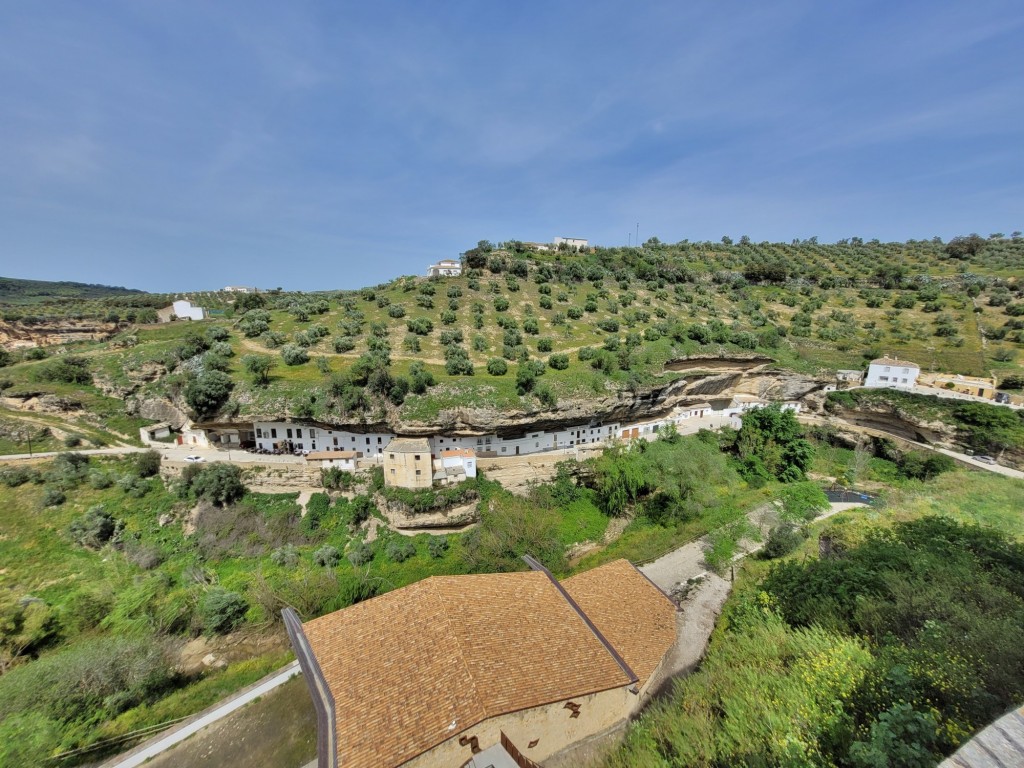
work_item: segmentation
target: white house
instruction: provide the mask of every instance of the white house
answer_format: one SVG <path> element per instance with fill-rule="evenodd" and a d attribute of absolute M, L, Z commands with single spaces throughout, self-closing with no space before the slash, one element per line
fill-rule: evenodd
<path fill-rule="evenodd" d="M 283 422 L 254 422 L 255 442 L 258 447 L 267 450 L 282 450 L 290 453 L 296 451 L 358 451 L 367 457 L 379 457 L 383 455 L 383 448 L 396 436 L 391 433 L 359 433 L 342 430 L 333 430 L 313 426 L 281 421 Z"/>
<path fill-rule="evenodd" d="M 157 311 L 158 318 L 160 322 L 170 322 L 173 318 L 193 320 L 200 320 L 204 319 L 206 315 L 205 311 L 202 307 L 194 305 L 189 301 L 184 299 L 175 301 L 168 307 L 163 308 Z"/>
<path fill-rule="evenodd" d="M 462 272 L 462 267 L 461 262 L 451 259 L 444 259 L 435 264 L 429 266 L 427 274 L 431 277 L 444 276 L 459 276 Z"/>
<path fill-rule="evenodd" d="M 477 474 L 476 467 L 476 452 L 472 449 L 458 448 L 460 449 L 446 449 L 441 452 L 441 463 L 444 470 L 449 470 L 453 468 L 461 468 L 464 473 L 466 478 L 475 478 Z"/>
<path fill-rule="evenodd" d="M 255 292 L 255 288 L 244 286 L 225 286 L 222 290 L 222 292 L 240 293 L 250 293 Z"/>
<path fill-rule="evenodd" d="M 864 385 L 868 387 L 879 387 L 903 389 L 912 389 L 917 383 L 917 378 L 920 373 L 920 367 L 909 361 L 901 361 L 896 358 L 883 357 L 871 361 L 869 365 L 866 379 Z"/>
<path fill-rule="evenodd" d="M 589 243 L 587 239 L 567 237 L 554 237 L 554 244 L 556 247 L 565 243 L 570 248 L 578 250 L 581 249 L 585 249 L 589 247 Z"/>
<path fill-rule="evenodd" d="M 345 471 L 355 472 L 357 468 L 357 459 L 362 457 L 362 453 L 358 451 L 348 450 L 342 451 L 317 451 L 309 453 L 305 457 L 307 462 L 315 463 L 322 468 L 333 467 L 337 467 Z"/>

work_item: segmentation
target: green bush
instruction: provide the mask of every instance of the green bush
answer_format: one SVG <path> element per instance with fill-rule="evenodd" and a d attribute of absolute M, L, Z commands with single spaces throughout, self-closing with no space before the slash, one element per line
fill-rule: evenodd
<path fill-rule="evenodd" d="M 762 551 L 763 555 L 766 559 L 773 559 L 785 556 L 799 547 L 806 538 L 799 527 L 790 523 L 783 523 L 771 528 L 768 538 Z"/>
<path fill-rule="evenodd" d="M 566 370 L 569 366 L 569 359 L 568 355 L 559 353 L 560 354 L 552 354 L 548 359 L 548 365 L 555 370 Z"/>
<path fill-rule="evenodd" d="M 292 568 L 298 565 L 300 557 L 298 549 L 294 545 L 289 543 L 273 550 L 270 556 L 271 561 L 276 565 L 287 568 Z"/>
<path fill-rule="evenodd" d="M 372 547 L 364 542 L 356 542 L 347 554 L 347 558 L 354 567 L 358 567 L 370 562 L 373 558 L 373 551 Z"/>
<path fill-rule="evenodd" d="M 93 505 L 81 516 L 73 520 L 69 526 L 68 532 L 71 538 L 78 544 L 86 548 L 99 549 L 114 538 L 120 529 L 121 525 L 102 505 Z"/>
<path fill-rule="evenodd" d="M 90 372 L 88 359 L 82 357 L 70 355 L 64 355 L 38 367 L 35 371 L 35 378 L 41 381 L 75 384 L 92 384 L 92 376 Z"/>
<path fill-rule="evenodd" d="M 192 478 L 187 483 L 189 490 L 198 498 L 203 498 L 218 506 L 224 506 L 240 499 L 245 495 L 246 489 L 241 479 L 241 469 L 237 466 L 220 462 L 215 462 L 198 468 Z"/>
<path fill-rule="evenodd" d="M 300 346 L 293 344 L 286 344 L 281 349 L 280 353 L 282 358 L 286 365 L 291 366 L 300 365 L 309 362 L 309 355 L 307 351 Z"/>
<path fill-rule="evenodd" d="M 44 491 L 42 502 L 43 507 L 53 507 L 62 505 L 66 500 L 66 495 L 61 489 L 52 487 L 47 487 Z"/>
<path fill-rule="evenodd" d="M 205 419 L 214 415 L 228 400 L 233 387 L 233 382 L 230 376 L 223 372 L 215 370 L 207 370 L 189 381 L 184 390 L 184 399 L 200 419 Z"/>
<path fill-rule="evenodd" d="M 150 477 L 158 474 L 160 469 L 162 456 L 158 451 L 152 450 L 135 455 L 135 470 L 139 477 Z"/>
<path fill-rule="evenodd" d="M 11 465 L 0 468 L 0 483 L 11 488 L 17 487 L 31 481 L 40 474 L 37 471 L 27 466 L 17 465 Z"/>
<path fill-rule="evenodd" d="M 428 542 L 428 552 L 431 557 L 437 559 L 444 558 L 450 547 L 450 543 L 447 536 L 432 536 Z"/>
<path fill-rule="evenodd" d="M 416 551 L 415 546 L 411 539 L 403 537 L 399 537 L 389 542 L 385 549 L 385 554 L 387 558 L 393 562 L 400 563 L 415 555 Z"/>
<path fill-rule="evenodd" d="M 239 593 L 216 587 L 207 591 L 200 601 L 199 611 L 204 631 L 207 635 L 224 634 L 231 632 L 242 622 L 249 606 L 245 599 Z"/>
<path fill-rule="evenodd" d="M 507 363 L 503 359 L 497 358 L 493 358 L 488 361 L 487 368 L 488 373 L 493 376 L 502 376 L 506 374 L 508 369 Z"/>
<path fill-rule="evenodd" d="M 329 545 L 325 545 L 314 552 L 313 557 L 314 562 L 321 567 L 330 568 L 336 567 L 340 562 L 341 556 L 337 548 Z"/>

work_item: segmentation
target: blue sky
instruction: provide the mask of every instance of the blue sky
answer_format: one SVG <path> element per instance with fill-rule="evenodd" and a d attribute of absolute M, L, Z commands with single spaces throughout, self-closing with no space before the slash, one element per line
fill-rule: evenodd
<path fill-rule="evenodd" d="M 6 3 L 0 7 L 0 276 L 101 282 L 161 291 L 217 288 L 229 283 L 298 289 L 352 288 L 421 272 L 435 259 L 453 257 L 483 238 L 549 241 L 556 235 L 585 237 L 600 245 L 624 245 L 639 222 L 640 239 L 699 240 L 746 234 L 758 241 L 818 236 L 822 243 L 853 235 L 898 240 L 1024 229 L 1024 3 L 956 1 L 589 2 L 295 2 L 156 0 Z"/>

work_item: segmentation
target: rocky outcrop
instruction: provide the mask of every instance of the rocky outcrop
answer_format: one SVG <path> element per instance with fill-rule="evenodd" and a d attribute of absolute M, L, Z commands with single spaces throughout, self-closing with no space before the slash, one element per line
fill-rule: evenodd
<path fill-rule="evenodd" d="M 30 324 L 0 320 L 0 347 L 11 349 L 48 346 L 78 341 L 108 340 L 119 330 L 116 323 L 98 321 L 63 319 Z"/>
<path fill-rule="evenodd" d="M 434 512 L 415 514 L 405 505 L 397 501 L 389 500 L 378 494 L 375 499 L 378 508 L 386 517 L 390 526 L 396 529 L 441 529 L 460 528 L 479 521 L 478 500 Z"/>
<path fill-rule="evenodd" d="M 848 423 L 868 429 L 873 429 L 893 434 L 911 441 L 938 445 L 947 448 L 956 448 L 957 431 L 956 427 L 940 421 L 929 421 L 912 411 L 902 409 L 893 404 L 881 402 L 861 403 L 856 409 L 833 406 L 828 409 L 828 413 Z"/>
<path fill-rule="evenodd" d="M 180 430 L 188 420 L 187 415 L 170 400 L 163 398 L 144 398 L 139 400 L 133 399 L 127 400 L 125 406 L 127 413 L 158 422 L 168 422 L 174 430 Z"/>

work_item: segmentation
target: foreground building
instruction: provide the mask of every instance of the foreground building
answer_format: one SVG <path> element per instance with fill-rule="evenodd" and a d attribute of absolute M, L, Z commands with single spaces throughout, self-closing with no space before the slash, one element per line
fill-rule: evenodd
<path fill-rule="evenodd" d="M 870 361 L 864 387 L 883 387 L 909 390 L 915 388 L 921 367 L 914 363 L 896 358 L 883 357 Z"/>
<path fill-rule="evenodd" d="M 303 624 L 292 609 L 284 609 L 285 623 L 318 713 L 318 768 L 393 768 L 400 766 L 459 768 L 475 760 L 477 764 L 531 766 L 586 738 L 605 731 L 633 715 L 650 694 L 666 654 L 676 640 L 676 605 L 629 562 L 621 559 L 559 582 L 537 562 L 529 559 L 533 572 L 433 577 Z"/>

